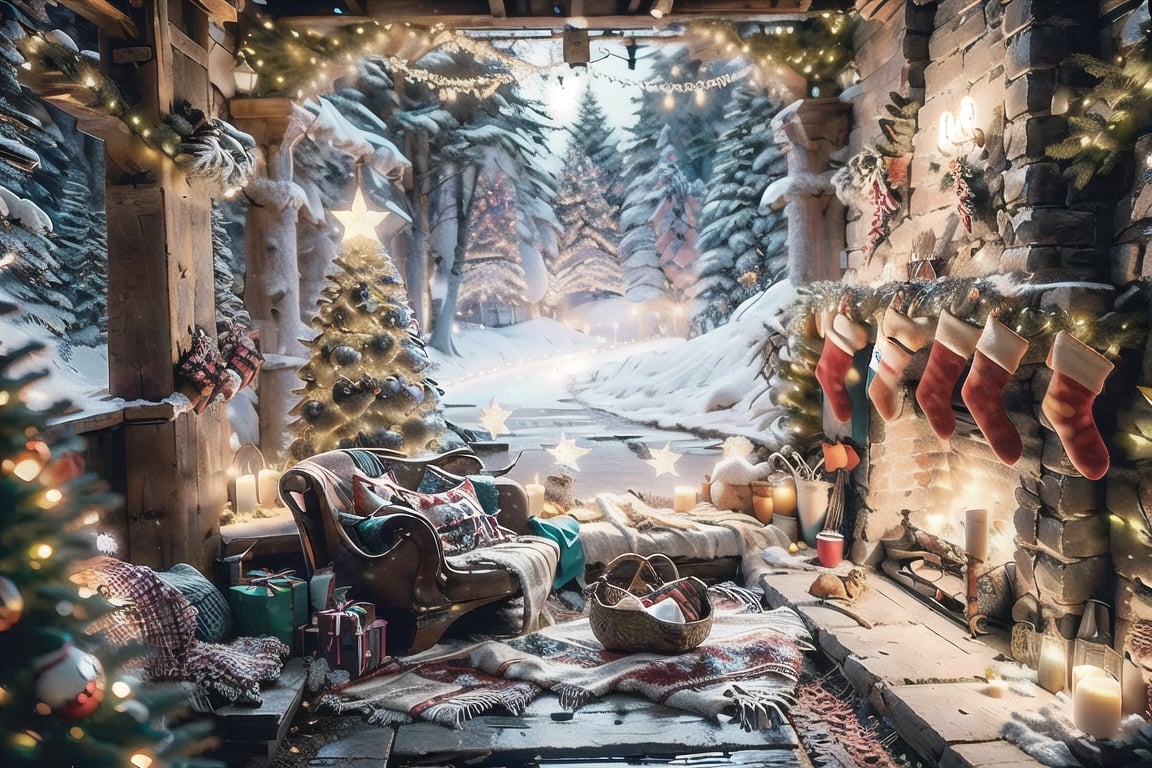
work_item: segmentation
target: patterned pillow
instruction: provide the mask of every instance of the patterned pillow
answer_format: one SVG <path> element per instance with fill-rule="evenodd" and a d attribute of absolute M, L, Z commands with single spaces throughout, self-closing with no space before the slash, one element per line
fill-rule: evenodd
<path fill-rule="evenodd" d="M 485 513 L 492 515 L 498 514 L 499 508 L 498 490 L 495 484 L 495 479 L 489 475 L 470 475 L 466 477 L 472 484 L 474 493 Z M 426 467 L 426 471 L 417 490 L 422 493 L 441 493 L 460 486 L 462 478 L 458 476 L 449 474 L 433 466 Z"/>
<path fill-rule="evenodd" d="M 219 643 L 228 635 L 232 621 L 231 611 L 228 602 L 220 591 L 192 565 L 185 563 L 176 563 L 165 572 L 156 572 L 160 579 L 176 589 L 197 609 L 195 639 L 211 643 Z"/>
<path fill-rule="evenodd" d="M 455 486 L 437 493 L 424 493 L 407 489 L 396 484 L 395 478 L 388 475 L 377 478 L 369 478 L 358 475 L 354 479 L 355 488 L 356 515 L 370 517 L 380 511 L 381 506 L 388 504 L 402 504 L 423 515 L 433 526 L 439 535 L 446 555 L 457 554 L 511 539 L 510 534 L 499 527 L 494 515 L 486 514 L 476 496 L 471 480 L 465 479 Z"/>

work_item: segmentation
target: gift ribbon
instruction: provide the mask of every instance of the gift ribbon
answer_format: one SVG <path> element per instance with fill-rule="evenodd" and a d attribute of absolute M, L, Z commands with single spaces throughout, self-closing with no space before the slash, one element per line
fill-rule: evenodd
<path fill-rule="evenodd" d="M 302 580 L 296 578 L 292 569 L 286 569 L 281 571 L 252 570 L 248 572 L 248 586 L 265 587 L 267 596 L 275 595 L 277 588 L 290 589 L 294 583 Z"/>

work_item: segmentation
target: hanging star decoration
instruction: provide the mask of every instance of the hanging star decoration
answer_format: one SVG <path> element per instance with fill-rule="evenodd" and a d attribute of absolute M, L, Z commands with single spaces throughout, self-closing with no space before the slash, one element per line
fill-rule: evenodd
<path fill-rule="evenodd" d="M 645 461 L 654 468 L 657 477 L 667 474 L 674 476 L 678 476 L 678 472 L 675 468 L 676 461 L 683 455 L 670 450 L 670 443 L 666 442 L 665 446 L 662 449 L 649 452 L 651 457 Z"/>
<path fill-rule="evenodd" d="M 382 220 L 388 216 L 388 212 L 368 210 L 361 187 L 357 182 L 356 192 L 350 209 L 346 211 L 332 211 L 333 215 L 340 221 L 344 228 L 343 242 L 348 242 L 357 237 L 365 237 L 374 241 L 378 241 L 376 229 Z"/>
<path fill-rule="evenodd" d="M 557 464 L 571 469 L 575 471 L 579 471 L 579 467 L 577 461 L 586 454 L 590 453 L 590 449 L 578 447 L 573 440 L 568 439 L 563 432 L 558 443 L 554 448 L 547 449 L 548 453 L 552 455 Z"/>
<path fill-rule="evenodd" d="M 499 405 L 497 401 L 493 398 L 490 405 L 486 408 L 482 409 L 482 417 L 479 424 L 493 437 L 505 434 L 511 434 L 506 425 L 507 418 L 511 415 L 511 411 L 505 410 Z"/>

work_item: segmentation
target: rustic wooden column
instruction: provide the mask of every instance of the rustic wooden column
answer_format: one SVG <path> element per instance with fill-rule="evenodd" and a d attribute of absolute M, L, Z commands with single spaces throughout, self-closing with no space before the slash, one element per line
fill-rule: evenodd
<path fill-rule="evenodd" d="M 251 202 L 246 219 L 246 257 L 244 301 L 260 337 L 261 350 L 267 356 L 257 384 L 261 451 L 268 461 L 282 462 L 286 454 L 290 413 L 298 398 L 291 393 L 300 383 L 295 373 L 306 362 L 307 351 L 300 340 L 312 335 L 302 315 L 297 223 L 305 193 L 293 181 L 293 149 L 303 136 L 312 116 L 286 98 L 233 98 L 229 107 L 237 127 L 253 136 L 262 154 L 258 172 L 244 190 Z"/>
<path fill-rule="evenodd" d="M 785 196 L 788 227 L 788 273 L 792 284 L 800 285 L 822 280 L 838 280 L 841 275 L 840 256 L 845 244 L 845 210 L 833 192 L 828 161 L 831 153 L 844 145 L 848 135 L 849 105 L 830 98 L 799 100 L 782 109 L 772 121 L 777 140 L 787 153 L 789 182 Z"/>
<path fill-rule="evenodd" d="M 87 120 L 83 108 L 68 109 L 67 98 L 53 102 L 80 117 L 81 124 L 106 142 L 109 394 L 132 403 L 124 408 L 124 508 L 127 536 L 122 558 L 160 569 L 182 560 L 209 573 L 218 548 L 219 517 L 227 497 L 226 472 L 230 429 L 224 404 L 217 403 L 196 415 L 172 396 L 180 386 L 173 369 L 197 325 L 213 335 L 216 327 L 209 195 L 192 187 L 169 158 L 133 137 L 118 120 Z M 207 15 L 184 8 L 172 23 L 167 0 L 159 0 L 119 21 L 115 28 L 98 7 L 91 11 L 104 32 L 102 58 L 109 63 L 109 74 L 139 96 L 140 105 L 155 121 L 179 99 L 206 109 L 209 90 L 207 67 Z"/>

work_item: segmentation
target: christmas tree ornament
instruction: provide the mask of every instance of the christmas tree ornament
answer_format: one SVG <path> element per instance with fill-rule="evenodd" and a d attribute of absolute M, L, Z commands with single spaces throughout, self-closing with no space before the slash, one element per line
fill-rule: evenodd
<path fill-rule="evenodd" d="M 942 440 L 950 439 L 955 430 L 956 423 L 952 408 L 953 392 L 968 361 L 974 353 L 982 330 L 957 318 L 944 309 L 940 314 L 933 345 L 927 364 L 916 391 L 916 399 L 935 434 Z"/>
<path fill-rule="evenodd" d="M 1022 443 L 1019 433 L 1009 417 L 1003 405 L 1003 393 L 1016 371 L 1030 343 L 999 321 L 993 315 L 989 315 L 975 350 L 972 367 L 961 389 L 962 398 L 996 456 L 1006 465 L 1014 465 L 1021 455 Z"/>
<path fill-rule="evenodd" d="M 854 354 L 865 346 L 868 340 L 868 328 L 853 321 L 844 313 L 836 313 L 826 333 L 824 347 L 815 371 L 816 377 L 822 387 L 833 414 L 840 422 L 847 422 L 852 414 L 851 404 L 846 385 L 846 378 L 852 367 Z"/>
<path fill-rule="evenodd" d="M 35 693 L 39 700 L 48 705 L 55 714 L 68 719 L 79 720 L 91 715 L 99 706 L 103 699 L 106 680 L 102 666 L 96 657 L 76 647 L 69 638 L 55 649 L 34 657 L 33 664 L 37 672 Z"/>
<path fill-rule="evenodd" d="M 875 376 L 869 386 L 868 394 L 882 420 L 890 421 L 899 413 L 901 401 L 901 389 L 906 369 L 914 353 L 925 347 L 931 341 L 934 329 L 932 319 L 928 317 L 912 319 L 897 309 L 903 297 L 899 294 L 885 311 L 880 324 L 881 337 L 877 343 L 879 365 Z"/>
<path fill-rule="evenodd" d="M 1110 462 L 1109 452 L 1095 423 L 1093 415 L 1093 404 L 1115 366 L 1108 359 L 1065 331 L 1060 331 L 1056 336 L 1047 358 L 1047 364 L 1053 373 L 1041 405 L 1041 411 L 1050 426 L 1057 434 L 1071 463 L 1084 477 L 1094 480 L 1104 477 Z"/>
<path fill-rule="evenodd" d="M 10 579 L 4 576 L 0 576 L 0 632 L 5 632 L 20 621 L 24 610 L 24 602 L 23 597 L 16 584 Z"/>

